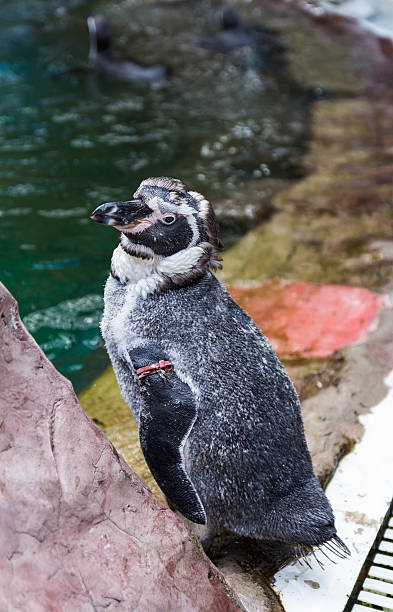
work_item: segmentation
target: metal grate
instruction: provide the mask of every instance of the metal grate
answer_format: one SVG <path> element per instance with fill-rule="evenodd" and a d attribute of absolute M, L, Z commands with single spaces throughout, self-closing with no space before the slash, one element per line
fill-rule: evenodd
<path fill-rule="evenodd" d="M 393 499 L 388 511 L 377 534 L 376 538 L 363 566 L 347 603 L 343 612 L 370 612 L 370 610 L 377 610 L 387 612 L 393 611 Z"/>

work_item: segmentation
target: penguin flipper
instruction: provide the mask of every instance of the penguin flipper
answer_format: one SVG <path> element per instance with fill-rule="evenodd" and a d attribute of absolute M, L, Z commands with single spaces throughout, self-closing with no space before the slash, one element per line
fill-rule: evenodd
<path fill-rule="evenodd" d="M 187 384 L 180 380 L 171 366 L 166 366 L 169 370 L 166 374 L 164 369 L 157 368 L 153 373 L 143 375 L 139 372 L 143 405 L 140 414 L 139 435 L 141 447 L 147 463 L 160 488 L 174 506 L 188 519 L 195 523 L 206 524 L 207 518 L 202 502 L 185 468 L 183 450 L 185 443 L 197 417 L 197 410 L 192 392 Z M 139 370 L 151 365 L 165 362 L 169 363 L 162 349 L 151 345 L 130 350 L 129 354 L 137 374 Z"/>

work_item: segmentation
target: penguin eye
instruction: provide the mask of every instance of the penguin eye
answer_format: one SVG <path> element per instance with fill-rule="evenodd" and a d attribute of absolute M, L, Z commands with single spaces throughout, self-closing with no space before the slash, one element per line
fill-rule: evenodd
<path fill-rule="evenodd" d="M 167 225 L 170 225 L 174 223 L 176 219 L 175 215 L 169 214 L 162 218 L 162 222 Z"/>

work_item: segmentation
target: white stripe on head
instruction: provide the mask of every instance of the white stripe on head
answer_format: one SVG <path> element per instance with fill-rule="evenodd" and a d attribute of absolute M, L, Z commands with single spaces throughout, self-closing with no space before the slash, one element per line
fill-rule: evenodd
<path fill-rule="evenodd" d="M 180 193 L 176 192 L 170 192 L 169 196 L 169 200 L 172 202 L 174 202 L 179 201 L 182 197 Z"/>
<path fill-rule="evenodd" d="M 210 209 L 210 204 L 208 200 L 201 194 L 197 192 L 193 191 L 189 191 L 188 193 L 197 201 L 199 210 L 199 215 L 205 220 L 207 216 Z"/>
<path fill-rule="evenodd" d="M 200 234 L 198 228 L 197 222 L 195 218 L 195 209 L 188 204 L 186 200 L 183 200 L 179 207 L 176 209 L 179 213 L 184 215 L 187 219 L 192 232 L 192 238 L 188 246 L 188 247 L 192 247 L 196 245 L 200 237 Z"/>

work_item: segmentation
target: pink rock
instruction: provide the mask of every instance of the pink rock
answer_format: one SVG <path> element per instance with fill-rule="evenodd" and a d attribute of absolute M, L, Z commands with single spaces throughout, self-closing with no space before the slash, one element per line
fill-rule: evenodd
<path fill-rule="evenodd" d="M 57 372 L 20 322 L 16 302 L 0 283 L 0 609 L 6 611 L 51 612 L 81 612 L 93 610 L 150 611 L 200 611 L 231 612 L 239 609 L 218 571 L 196 545 L 182 520 L 157 500 L 121 458 L 100 429 L 86 416 L 77 400 L 70 383 Z"/>
<path fill-rule="evenodd" d="M 386 296 L 363 289 L 337 285 L 316 286 L 302 282 L 288 282 L 273 280 L 251 287 L 231 287 L 231 295 L 253 318 L 268 338 L 277 352 L 282 356 L 311 357 L 326 357 L 339 349 L 365 339 L 380 310 L 388 304 Z"/>

